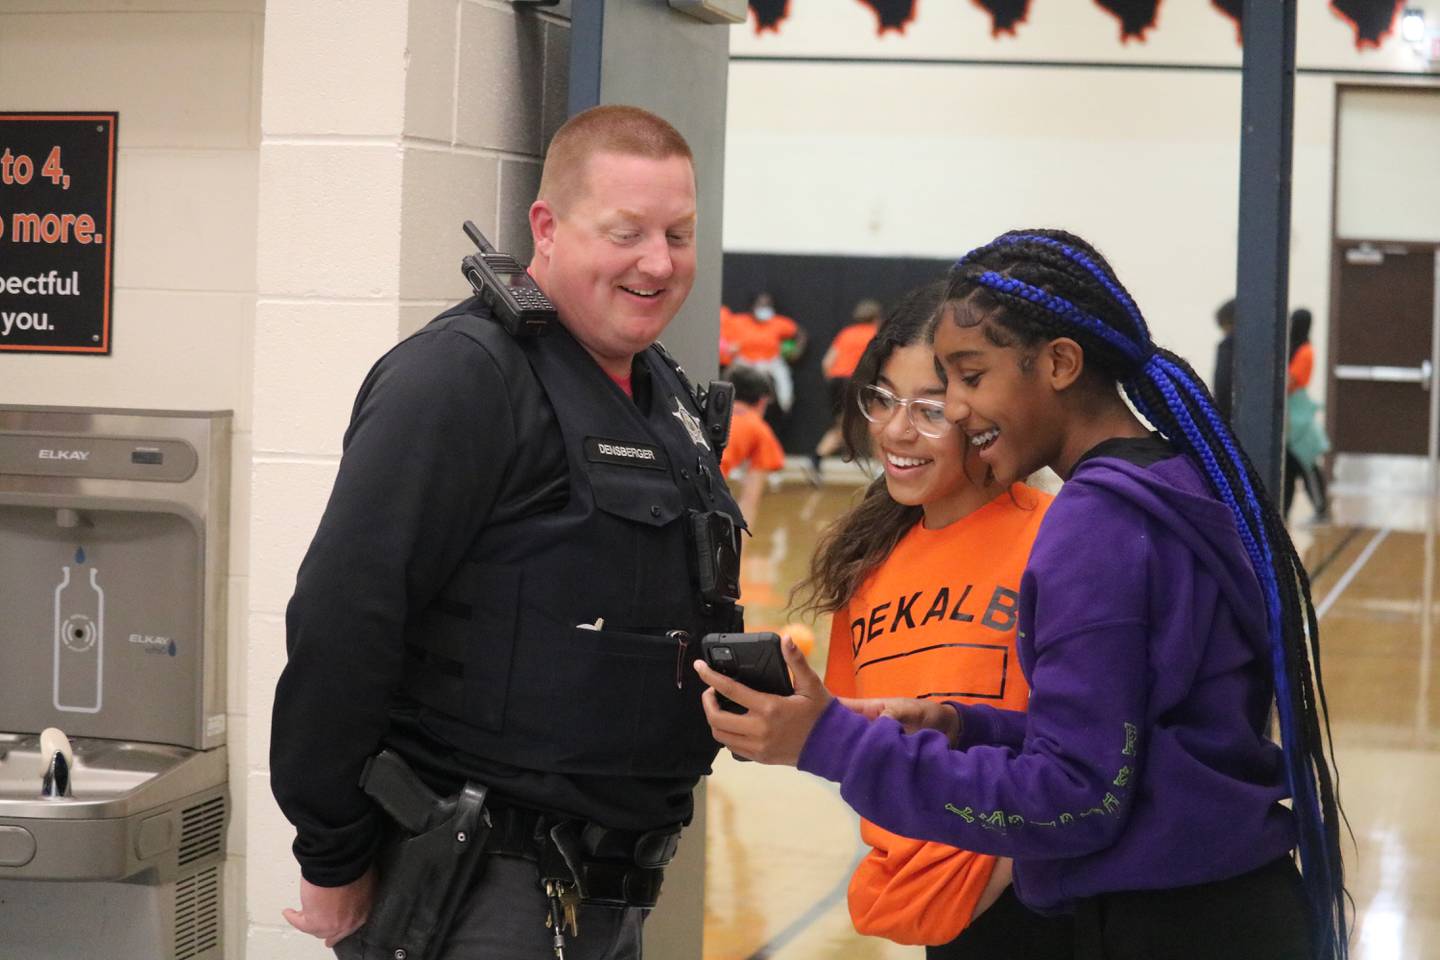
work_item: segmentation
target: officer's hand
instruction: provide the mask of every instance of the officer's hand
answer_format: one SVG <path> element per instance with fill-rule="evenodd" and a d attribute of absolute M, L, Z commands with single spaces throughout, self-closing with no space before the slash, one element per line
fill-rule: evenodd
<path fill-rule="evenodd" d="M 324 940 L 324 947 L 331 948 L 363 925 L 372 908 L 376 882 L 375 871 L 373 867 L 354 882 L 340 887 L 321 887 L 310 883 L 302 877 L 300 884 L 301 910 L 286 909 L 282 911 L 284 918 L 298 930 Z"/>
<path fill-rule="evenodd" d="M 833 698 L 792 640 L 787 637 L 782 642 L 782 652 L 792 676 L 795 695 L 783 697 L 758 692 L 716 672 L 701 660 L 694 662 L 697 673 L 710 687 L 701 698 L 714 738 L 738 755 L 769 764 L 795 765 L 814 725 Z M 720 708 L 717 692 L 748 709 L 746 714 L 735 714 Z"/>

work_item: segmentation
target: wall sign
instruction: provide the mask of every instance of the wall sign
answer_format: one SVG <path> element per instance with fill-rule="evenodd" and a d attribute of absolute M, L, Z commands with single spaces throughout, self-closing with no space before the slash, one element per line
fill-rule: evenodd
<path fill-rule="evenodd" d="M 44 353 L 110 354 L 111 344 L 116 137 L 118 122 L 117 112 L 0 112 L 0 351 Z"/>

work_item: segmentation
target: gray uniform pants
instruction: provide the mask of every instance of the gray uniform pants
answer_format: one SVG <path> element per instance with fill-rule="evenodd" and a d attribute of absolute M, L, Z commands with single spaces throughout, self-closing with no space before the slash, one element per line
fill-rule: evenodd
<path fill-rule="evenodd" d="M 458 912 L 457 923 L 447 939 L 443 953 L 427 960 L 554 960 L 551 931 L 544 926 L 550 908 L 539 881 L 536 863 L 519 858 L 492 854 L 486 861 L 483 874 Z M 565 960 L 641 960 L 642 926 L 647 911 L 636 906 L 622 909 L 582 903 L 578 914 L 578 936 L 566 935 Z M 366 951 L 366 926 L 335 946 L 337 960 L 361 960 L 366 956 L 390 958 L 387 953 L 377 953 L 375 944 Z"/>

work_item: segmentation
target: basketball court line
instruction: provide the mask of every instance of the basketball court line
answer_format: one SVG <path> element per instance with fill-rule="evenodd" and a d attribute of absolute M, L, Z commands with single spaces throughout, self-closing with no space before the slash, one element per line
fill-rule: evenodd
<path fill-rule="evenodd" d="M 1346 589 L 1368 562 L 1393 529 L 1387 524 L 1375 533 L 1360 554 L 1344 572 L 1330 591 L 1315 608 L 1317 622 L 1323 618 Z"/>
<path fill-rule="evenodd" d="M 851 876 L 869 851 L 869 846 L 862 845 L 836 885 L 803 913 L 749 956 L 746 960 L 770 960 L 777 952 L 796 939 L 839 902 L 845 901 Z"/>

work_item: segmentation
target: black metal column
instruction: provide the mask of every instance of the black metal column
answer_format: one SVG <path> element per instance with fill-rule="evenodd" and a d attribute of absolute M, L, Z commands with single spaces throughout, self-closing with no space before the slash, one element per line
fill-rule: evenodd
<path fill-rule="evenodd" d="M 1288 352 L 1288 285 L 1296 7 L 1296 0 L 1245 0 L 1243 15 L 1243 63 L 1236 324 L 1234 360 L 1233 419 L 1237 435 L 1275 502 L 1279 502 L 1283 460 L 1284 406 Z"/>
<path fill-rule="evenodd" d="M 605 20 L 605 0 L 578 0 L 572 5 L 570 43 L 570 67 L 567 113 L 571 116 L 601 103 L 602 70 Z"/>

